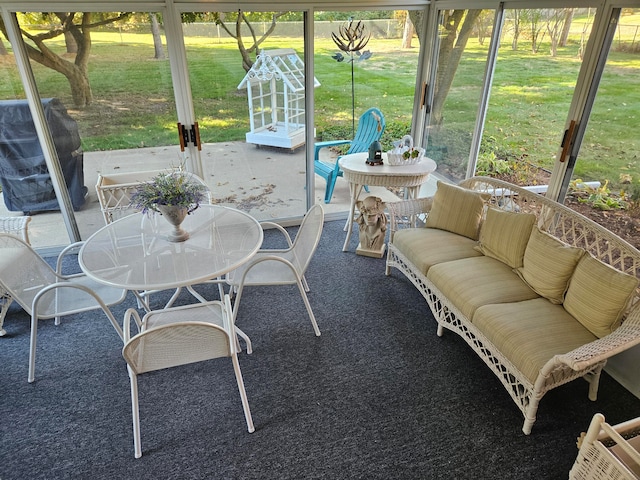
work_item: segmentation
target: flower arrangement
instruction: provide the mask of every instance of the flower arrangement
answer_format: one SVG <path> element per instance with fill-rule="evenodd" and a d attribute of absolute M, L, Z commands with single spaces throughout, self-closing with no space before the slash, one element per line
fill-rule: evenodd
<path fill-rule="evenodd" d="M 139 185 L 131 198 L 132 205 L 144 213 L 155 212 L 160 212 L 159 206 L 173 206 L 185 208 L 189 214 L 196 209 L 205 197 L 207 190 L 206 186 L 192 178 L 191 174 L 181 171 L 168 173 L 160 173 L 149 181 Z"/>

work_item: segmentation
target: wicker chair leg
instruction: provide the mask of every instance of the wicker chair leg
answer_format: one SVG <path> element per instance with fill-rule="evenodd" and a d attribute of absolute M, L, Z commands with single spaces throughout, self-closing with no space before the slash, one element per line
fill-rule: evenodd
<path fill-rule="evenodd" d="M 589 387 L 588 398 L 592 401 L 596 401 L 598 392 L 600 378 L 603 367 L 599 367 L 598 369 L 588 374 L 584 377 L 589 383 Z"/>
<path fill-rule="evenodd" d="M 541 398 L 534 394 L 530 399 L 529 404 L 524 413 L 525 419 L 522 430 L 526 436 L 531 433 L 534 422 L 535 424 L 537 411 L 540 399 Z"/>

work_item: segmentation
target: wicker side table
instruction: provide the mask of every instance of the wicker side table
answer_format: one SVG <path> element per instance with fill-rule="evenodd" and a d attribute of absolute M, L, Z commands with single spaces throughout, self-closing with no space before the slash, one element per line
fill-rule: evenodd
<path fill-rule="evenodd" d="M 344 173 L 344 177 L 349 183 L 351 200 L 349 213 L 345 227 L 346 235 L 343 251 L 347 251 L 353 227 L 356 203 L 362 190 L 365 185 L 388 187 L 405 187 L 409 198 L 416 198 L 420 187 L 437 166 L 433 159 L 425 158 L 420 162 L 412 165 L 395 166 L 387 164 L 371 166 L 366 163 L 368 152 L 363 152 L 340 157 L 339 164 Z M 383 161 L 387 160 L 386 153 L 383 153 Z"/>

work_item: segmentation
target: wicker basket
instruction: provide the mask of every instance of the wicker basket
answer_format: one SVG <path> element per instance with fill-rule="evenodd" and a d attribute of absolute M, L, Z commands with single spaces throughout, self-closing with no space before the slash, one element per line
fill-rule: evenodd
<path fill-rule="evenodd" d="M 413 138 L 409 135 L 405 135 L 400 141 L 394 142 L 394 149 L 387 152 L 387 160 L 389 165 L 396 166 L 413 165 L 419 163 L 422 159 L 426 149 L 419 147 L 414 148 L 413 143 Z M 414 156 L 416 151 L 418 156 Z M 404 157 L 408 154 L 408 158 Z"/>
<path fill-rule="evenodd" d="M 96 190 L 101 209 L 106 223 L 110 223 L 114 220 L 124 215 L 132 213 L 131 206 L 131 197 L 141 183 L 150 180 L 162 171 L 152 171 L 132 172 L 103 175 L 99 175 Z"/>
<path fill-rule="evenodd" d="M 575 462 L 569 473 L 570 480 L 602 480 L 606 479 L 627 480 L 635 480 L 640 478 L 640 454 L 637 449 L 637 439 L 640 432 L 640 417 L 615 426 L 608 425 L 601 414 L 595 414 L 587 434 L 581 441 L 581 446 Z M 636 448 L 630 443 L 636 443 Z"/>
<path fill-rule="evenodd" d="M 424 156 L 425 149 L 420 147 L 416 149 L 413 149 L 419 152 L 418 156 L 413 158 L 404 158 L 403 153 L 393 153 L 393 151 L 387 152 L 387 160 L 390 165 L 395 166 L 412 165 L 416 164 L 420 162 Z"/>

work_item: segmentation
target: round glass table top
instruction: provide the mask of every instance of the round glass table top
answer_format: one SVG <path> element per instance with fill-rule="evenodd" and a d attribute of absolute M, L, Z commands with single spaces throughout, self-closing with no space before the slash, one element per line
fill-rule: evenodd
<path fill-rule="evenodd" d="M 102 283 L 131 290 L 165 289 L 195 284 L 221 276 L 248 261 L 262 245 L 263 231 L 258 221 L 246 213 L 227 207 L 212 205 L 202 205 L 184 219 L 182 226 L 191 236 L 184 242 L 171 242 L 166 239 L 173 228 L 168 221 L 158 214 L 147 215 L 138 213 L 122 218 L 102 228 L 89 237 L 78 254 L 80 266 L 87 275 Z"/>

